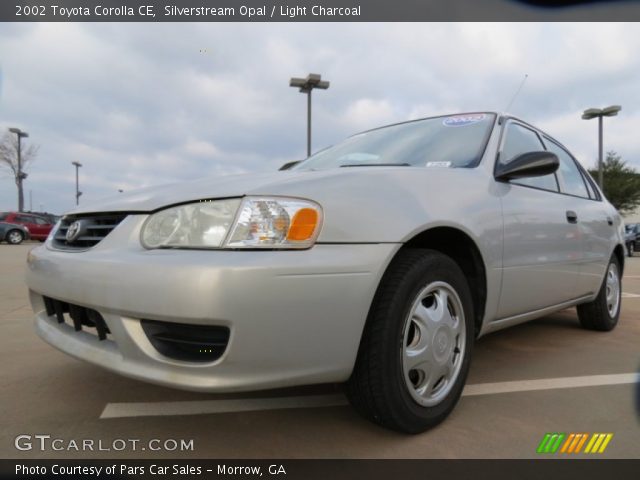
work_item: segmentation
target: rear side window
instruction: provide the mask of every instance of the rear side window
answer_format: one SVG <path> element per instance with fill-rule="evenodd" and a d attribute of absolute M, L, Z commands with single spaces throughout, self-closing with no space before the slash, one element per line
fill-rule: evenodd
<path fill-rule="evenodd" d="M 34 217 L 35 223 L 39 225 L 45 225 L 49 224 L 49 222 L 43 218 L 39 217 Z"/>
<path fill-rule="evenodd" d="M 600 199 L 595 187 L 594 184 L 593 180 L 587 172 L 583 171 L 582 172 L 583 176 L 588 192 L 590 198 L 594 200 L 598 200 Z"/>
<path fill-rule="evenodd" d="M 574 159 L 561 147 L 549 139 L 545 138 L 546 145 L 548 150 L 554 153 L 558 156 L 560 163 L 559 170 L 562 182 L 561 187 L 561 192 L 568 194 L 585 198 L 591 198 L 589 194 L 582 174 Z"/>
<path fill-rule="evenodd" d="M 0 212 L 0 221 L 2 221 L 6 220 L 6 219 L 8 215 L 9 214 Z"/>
<path fill-rule="evenodd" d="M 499 159 L 500 164 L 507 164 L 519 155 L 525 153 L 544 150 L 544 146 L 539 137 L 534 131 L 515 123 L 511 123 L 506 126 L 505 137 Z M 558 185 L 555 173 L 544 176 L 520 179 L 511 181 L 511 183 L 546 190 L 558 192 Z"/>
<path fill-rule="evenodd" d="M 23 223 L 34 223 L 33 218 L 31 217 L 26 216 L 22 215 L 16 215 L 15 220 L 15 221 Z"/>

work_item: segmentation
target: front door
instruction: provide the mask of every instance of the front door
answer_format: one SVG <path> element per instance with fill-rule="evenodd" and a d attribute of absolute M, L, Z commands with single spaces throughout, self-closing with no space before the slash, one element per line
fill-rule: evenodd
<path fill-rule="evenodd" d="M 502 286 L 497 318 L 502 319 L 559 304 L 576 298 L 578 277 L 583 254 L 580 228 L 575 217 L 576 199 L 561 192 L 557 173 L 546 176 L 514 180 L 502 186 L 501 198 L 504 222 Z M 506 124 L 498 161 L 507 163 L 520 154 L 545 149 L 538 134 L 524 125 L 511 121 Z"/>

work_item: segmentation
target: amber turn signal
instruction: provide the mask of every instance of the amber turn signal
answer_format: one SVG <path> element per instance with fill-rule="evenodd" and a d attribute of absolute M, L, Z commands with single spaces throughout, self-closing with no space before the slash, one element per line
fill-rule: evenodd
<path fill-rule="evenodd" d="M 318 213 L 315 209 L 309 208 L 302 208 L 296 212 L 292 220 L 287 236 L 287 240 L 292 241 L 304 241 L 310 239 L 313 235 L 318 224 Z"/>

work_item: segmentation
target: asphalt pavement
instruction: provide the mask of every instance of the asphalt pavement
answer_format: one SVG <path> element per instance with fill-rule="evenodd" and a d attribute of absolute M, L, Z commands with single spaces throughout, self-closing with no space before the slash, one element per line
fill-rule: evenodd
<path fill-rule="evenodd" d="M 0 404 L 3 412 L 0 433 L 0 458 L 437 458 L 540 458 L 536 451 L 546 433 L 612 433 L 611 439 L 599 458 L 640 458 L 640 426 L 635 397 L 640 360 L 640 257 L 628 259 L 624 278 L 622 312 L 619 326 L 610 334 L 580 329 L 574 308 L 484 337 L 476 343 L 467 390 L 451 416 L 438 427 L 420 435 L 408 436 L 384 430 L 359 417 L 345 402 L 340 385 L 324 385 L 249 394 L 219 395 L 184 392 L 127 379 L 66 356 L 43 342 L 35 334 L 24 279 L 25 257 L 33 242 L 17 246 L 0 244 Z M 568 458 L 569 454 L 555 453 L 555 457 Z M 582 451 L 578 457 L 594 458 Z"/>

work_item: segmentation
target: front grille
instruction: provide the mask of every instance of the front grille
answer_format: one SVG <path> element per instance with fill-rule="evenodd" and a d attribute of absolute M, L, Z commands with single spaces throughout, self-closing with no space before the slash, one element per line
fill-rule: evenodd
<path fill-rule="evenodd" d="M 70 215 L 63 217 L 58 228 L 54 234 L 53 245 L 59 248 L 70 250 L 87 249 L 93 247 L 106 237 L 127 215 L 126 213 L 106 213 L 104 214 Z M 74 233 L 73 235 L 67 235 L 71 228 Z"/>
<path fill-rule="evenodd" d="M 221 357 L 227 346 L 230 334 L 229 328 L 220 326 L 212 326 L 184 324 L 147 320 L 142 320 L 141 324 L 150 342 L 158 352 L 167 357 L 174 359 L 193 362 L 209 362 L 214 361 Z"/>
<path fill-rule="evenodd" d="M 54 318 L 59 324 L 66 323 L 72 325 L 77 332 L 83 330 L 98 336 L 100 340 L 105 340 L 110 331 L 104 319 L 100 313 L 95 310 L 54 299 L 45 296 L 43 298 L 47 314 L 50 318 Z"/>

